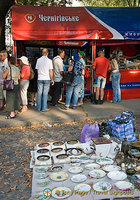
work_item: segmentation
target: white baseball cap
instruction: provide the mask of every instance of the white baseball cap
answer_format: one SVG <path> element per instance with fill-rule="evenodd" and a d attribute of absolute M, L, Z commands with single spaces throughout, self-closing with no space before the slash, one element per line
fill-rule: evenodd
<path fill-rule="evenodd" d="M 25 56 L 21 56 L 23 57 L 17 58 L 23 62 L 23 64 L 28 65 L 29 65 L 29 62 L 27 57 Z"/>

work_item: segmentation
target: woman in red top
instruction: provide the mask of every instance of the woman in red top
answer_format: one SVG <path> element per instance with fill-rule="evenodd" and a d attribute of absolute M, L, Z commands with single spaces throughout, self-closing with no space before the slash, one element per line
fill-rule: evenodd
<path fill-rule="evenodd" d="M 30 72 L 30 68 L 28 60 L 28 58 L 24 56 L 23 55 L 20 59 L 19 57 L 20 65 L 22 66 L 20 72 L 20 79 L 19 81 L 20 85 L 19 83 L 20 89 L 20 95 L 21 103 L 22 107 L 21 112 L 22 113 L 26 112 L 28 108 L 27 107 L 28 102 L 27 97 L 27 90 L 29 86 L 29 80 Z"/>

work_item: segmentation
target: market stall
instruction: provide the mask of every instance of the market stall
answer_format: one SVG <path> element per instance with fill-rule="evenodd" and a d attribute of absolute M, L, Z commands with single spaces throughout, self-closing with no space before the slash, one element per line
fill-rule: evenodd
<path fill-rule="evenodd" d="M 62 44 L 62 46 L 69 46 L 70 41 L 73 42 L 73 48 L 75 45 L 74 41 L 81 43 L 86 42 L 90 43 L 90 47 L 92 50 L 92 60 L 94 60 L 96 56 L 96 51 L 99 46 L 105 46 L 108 50 L 108 47 L 112 48 L 112 46 L 120 46 L 128 44 L 140 45 L 140 8 L 107 8 L 85 7 L 62 7 L 50 7 L 28 6 L 12 6 L 12 29 L 14 44 L 14 50 L 16 58 L 26 53 L 25 52 L 24 45 L 32 44 L 33 49 L 37 43 L 49 48 L 51 56 L 52 58 L 54 55 L 54 48 L 58 45 Z M 139 68 L 137 65 L 137 70 L 132 72 L 121 71 L 122 77 L 122 99 L 135 98 L 140 98 L 139 93 L 140 88 L 139 81 L 140 83 L 139 74 Z M 88 94 L 93 92 L 93 77 L 91 74 L 91 80 L 88 80 L 88 85 L 86 90 Z M 106 98 L 107 100 L 111 98 L 112 89 L 107 84 L 106 93 Z M 132 87 L 128 86 L 132 81 L 126 79 L 126 74 L 129 74 L 130 79 L 136 75 L 136 79 L 133 83 Z M 137 48 L 138 52 L 136 54 L 140 55 L 140 48 Z M 131 61 L 131 66 L 136 64 L 136 62 Z M 129 95 L 129 93 L 137 93 L 137 95 Z M 129 63 L 127 63 L 126 67 L 129 68 Z M 126 45 L 125 49 L 129 49 Z M 136 60 L 140 60 L 139 56 Z"/>

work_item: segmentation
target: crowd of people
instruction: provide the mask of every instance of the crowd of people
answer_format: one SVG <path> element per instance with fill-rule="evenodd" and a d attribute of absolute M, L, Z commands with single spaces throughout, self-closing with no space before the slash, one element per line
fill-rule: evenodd
<path fill-rule="evenodd" d="M 27 111 L 28 107 L 28 100 L 27 95 L 29 91 L 31 94 L 31 105 L 36 106 L 38 111 L 47 112 L 50 110 L 47 103 L 49 91 L 51 86 L 53 86 L 53 92 L 51 104 L 53 106 L 58 106 L 59 100 L 62 94 L 63 87 L 64 85 L 62 80 L 65 75 L 64 64 L 66 60 L 69 65 L 68 72 L 73 72 L 74 76 L 71 84 L 66 86 L 66 91 L 65 106 L 60 106 L 60 109 L 67 110 L 70 108 L 70 104 L 72 104 L 72 109 L 76 109 L 78 105 L 82 105 L 84 97 L 84 82 L 85 70 L 86 56 L 83 51 L 79 51 L 77 56 L 77 60 L 68 59 L 63 49 L 58 49 L 58 53 L 56 57 L 52 60 L 48 58 L 48 49 L 44 48 L 42 51 L 42 55 L 41 57 L 37 54 L 34 56 L 31 66 L 28 59 L 25 55 L 17 59 L 19 63 L 16 67 L 14 57 L 10 57 L 5 50 L 0 52 L 0 109 L 6 110 L 10 114 L 5 118 L 10 119 L 14 119 L 18 110 L 18 113 L 23 113 Z M 106 82 L 107 71 L 111 71 L 111 76 L 113 92 L 113 96 L 112 103 L 116 103 L 121 101 L 120 82 L 120 75 L 118 62 L 117 55 L 115 51 L 110 54 L 110 59 L 105 58 L 104 52 L 99 50 L 98 57 L 93 61 L 94 78 L 94 82 L 95 98 L 93 104 L 104 104 L 104 90 Z M 4 90 L 3 88 L 4 80 L 10 80 L 10 79 L 14 80 L 14 90 Z M 31 68 L 32 68 L 34 72 L 34 76 L 32 80 L 30 80 Z"/>

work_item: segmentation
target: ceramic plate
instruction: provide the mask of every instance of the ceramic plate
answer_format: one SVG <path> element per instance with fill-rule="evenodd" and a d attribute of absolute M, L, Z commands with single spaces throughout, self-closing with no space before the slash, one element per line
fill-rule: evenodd
<path fill-rule="evenodd" d="M 37 173 L 36 177 L 38 178 L 36 179 L 44 179 L 48 177 L 49 175 L 46 173 Z"/>
<path fill-rule="evenodd" d="M 119 181 L 123 180 L 127 178 L 127 176 L 124 172 L 120 171 L 112 171 L 108 173 L 107 176 L 114 181 Z"/>
<path fill-rule="evenodd" d="M 95 169 L 91 171 L 90 170 L 89 174 L 91 177 L 99 179 L 97 178 L 101 178 L 105 176 L 106 174 L 103 170 L 99 169 Z"/>
<path fill-rule="evenodd" d="M 83 172 L 83 168 L 79 167 L 72 167 L 67 170 L 71 173 L 73 173 L 75 174 Z"/>
<path fill-rule="evenodd" d="M 69 188 L 65 187 L 58 187 L 52 190 L 52 196 L 57 199 L 63 199 L 69 197 L 72 193 L 72 192 Z"/>
<path fill-rule="evenodd" d="M 42 187 L 46 187 L 50 182 L 50 180 L 48 179 L 41 179 L 43 180 L 39 180 L 37 183 L 38 186 Z"/>
<path fill-rule="evenodd" d="M 49 197 L 44 197 L 43 192 L 41 192 L 35 195 L 34 196 L 33 198 L 32 196 L 32 200 L 49 200 L 51 198 Z"/>
<path fill-rule="evenodd" d="M 63 168 L 63 166 L 61 165 L 55 165 L 57 166 L 53 166 L 51 169 L 52 172 L 57 172 L 62 170 Z"/>
<path fill-rule="evenodd" d="M 75 182 L 79 183 L 84 181 L 88 178 L 86 176 L 81 174 L 79 174 L 72 176 L 71 179 L 74 183 Z"/>
<path fill-rule="evenodd" d="M 115 186 L 120 190 L 126 191 L 129 190 L 134 190 L 134 185 L 132 183 L 125 181 L 119 181 L 115 183 Z"/>
<path fill-rule="evenodd" d="M 102 169 L 108 172 L 113 171 L 118 171 L 122 169 L 118 166 L 114 165 L 107 165 L 102 168 Z"/>
<path fill-rule="evenodd" d="M 67 179 L 68 178 L 68 174 L 65 172 L 55 172 L 51 174 L 50 177 L 52 180 L 57 181 L 63 181 Z"/>
<path fill-rule="evenodd" d="M 48 172 L 48 171 L 50 167 L 39 167 L 41 168 L 37 168 L 34 170 L 38 173 L 43 173 Z"/>
<path fill-rule="evenodd" d="M 74 191 L 85 192 L 89 192 L 91 190 L 91 186 L 87 184 L 79 184 L 74 187 Z"/>
<path fill-rule="evenodd" d="M 90 163 L 92 164 L 88 164 L 84 167 L 88 170 L 92 170 L 96 168 L 96 169 L 100 168 L 100 165 L 99 165 L 95 163 Z"/>
<path fill-rule="evenodd" d="M 112 187 L 112 185 L 108 182 L 97 182 L 97 183 L 93 185 L 93 189 L 100 192 L 107 191 L 109 191 Z"/>
<path fill-rule="evenodd" d="M 113 164 L 114 161 L 113 160 L 109 158 L 103 157 L 104 158 L 100 158 L 96 160 L 97 163 L 101 165 L 106 165 Z"/>

